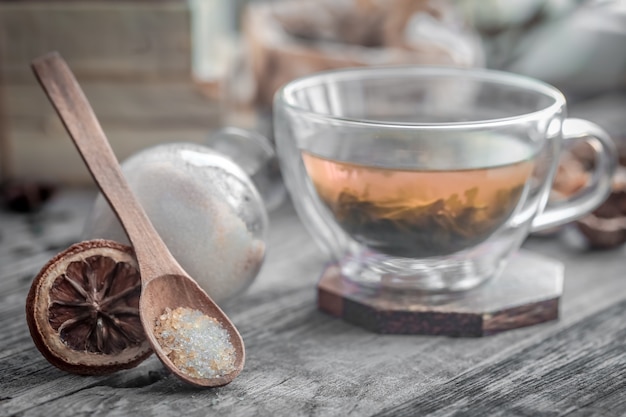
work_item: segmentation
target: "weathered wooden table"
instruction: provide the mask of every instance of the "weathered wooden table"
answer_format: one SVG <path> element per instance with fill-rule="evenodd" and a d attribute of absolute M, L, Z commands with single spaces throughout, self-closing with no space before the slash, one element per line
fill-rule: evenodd
<path fill-rule="evenodd" d="M 104 377 L 84 377 L 67 374 L 49 365 L 35 348 L 28 333 L 24 313 L 25 296 L 33 278 L 49 257 L 78 240 L 93 193 L 68 189 L 35 215 L 20 215 L 0 212 L 0 416 L 113 415 L 222 415 L 245 416 L 268 415 L 317 415 L 540 416 L 626 416 L 626 248 L 601 252 L 585 251 L 571 239 L 529 239 L 525 247 L 565 262 L 565 286 L 560 320 L 484 338 L 462 338 L 376 335 L 317 311 L 315 283 L 326 260 L 305 232 L 289 204 L 271 215 L 270 254 L 260 276 L 246 294 L 223 306 L 242 333 L 247 349 L 247 362 L 244 371 L 232 384 L 218 389 L 198 390 L 184 385 L 168 374 L 154 356 L 135 369 Z"/>

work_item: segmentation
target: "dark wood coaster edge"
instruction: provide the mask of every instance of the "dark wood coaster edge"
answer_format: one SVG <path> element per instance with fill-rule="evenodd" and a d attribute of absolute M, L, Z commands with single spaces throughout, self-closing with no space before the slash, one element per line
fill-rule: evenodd
<path fill-rule="evenodd" d="M 559 315 L 559 310 L 560 298 L 556 297 L 551 299 L 534 302 L 501 310 L 494 313 L 483 314 L 483 335 L 487 336 L 499 333 L 508 330 L 525 327 L 558 319 Z"/>
<path fill-rule="evenodd" d="M 318 284 L 317 301 L 319 309 L 335 317 L 343 319 L 350 323 L 377 333 L 388 334 L 440 335 L 458 337 L 477 337 L 493 335 L 505 331 L 529 326 L 557 319 L 559 315 L 559 297 L 534 301 L 520 305 L 515 305 L 496 311 L 470 312 L 411 310 L 384 310 L 379 305 L 367 303 L 367 299 L 363 299 L 359 289 L 343 279 L 337 273 L 336 266 L 330 264 L 326 268 Z"/>

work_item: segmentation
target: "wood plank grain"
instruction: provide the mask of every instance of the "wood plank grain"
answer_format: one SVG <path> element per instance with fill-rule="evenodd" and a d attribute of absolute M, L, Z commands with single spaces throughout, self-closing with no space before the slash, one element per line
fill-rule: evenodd
<path fill-rule="evenodd" d="M 229 386 L 214 390 L 200 391 L 188 388 L 166 374 L 158 361 L 149 360 L 138 368 L 109 377 L 85 378 L 62 373 L 49 365 L 33 347 L 23 320 L 23 301 L 28 285 L 19 275 L 0 271 L 0 283 L 13 294 L 0 299 L 0 324 L 8 329 L 7 336 L 0 337 L 0 352 L 7 348 L 7 354 L 0 359 L 0 415 L 46 416 L 51 415 L 227 415 L 244 416 L 267 415 L 369 415 L 439 393 L 445 386 L 453 397 L 456 382 L 464 382 L 469 375 L 484 375 L 477 381 L 491 384 L 495 394 L 515 383 L 522 394 L 525 384 L 532 384 L 558 398 L 561 383 L 569 389 L 570 394 L 561 393 L 560 406 L 584 396 L 597 401 L 578 413 L 593 415 L 593 407 L 612 413 L 611 404 L 605 404 L 590 391 L 598 389 L 596 380 L 588 380 L 579 371 L 592 371 L 601 379 L 607 399 L 620 406 L 624 403 L 616 391 L 624 381 L 623 366 L 616 352 L 610 352 L 610 346 L 621 348 L 610 337 L 594 338 L 594 329 L 623 338 L 623 327 L 608 316 L 625 317 L 626 280 L 622 279 L 626 248 L 604 252 L 588 252 L 557 240 L 533 239 L 526 243 L 526 248 L 562 260 L 566 266 L 565 292 L 559 321 L 499 335 L 482 340 L 418 336 L 390 336 L 373 334 L 316 311 L 315 284 L 326 258 L 316 247 L 299 222 L 292 207 L 287 205 L 272 214 L 268 258 L 260 275 L 247 293 L 223 306 L 240 330 L 247 347 L 247 363 L 241 375 Z M 80 234 L 81 222 L 89 208 L 89 198 L 66 201 L 67 195 L 45 211 L 73 213 L 70 220 L 52 216 L 40 225 L 41 233 L 30 233 L 26 217 L 8 217 L 0 212 L 0 225 L 9 225 L 24 244 L 43 248 L 57 236 L 71 237 Z M 7 258 L 27 272 L 36 268 L 27 262 L 46 252 L 37 248 L 34 254 L 12 255 L 8 252 L 0 260 L 0 269 Z M 473 415 L 469 398 L 454 404 L 459 415 Z M 605 370 L 595 357 L 603 353 L 614 373 Z M 539 374 L 554 386 L 546 388 L 532 378 Z M 505 381 L 501 384 L 486 377 L 490 371 Z M 540 394 L 535 393 L 540 404 L 547 404 Z M 515 375 L 507 376 L 506 366 L 510 366 Z M 526 395 L 523 405 L 531 401 L 531 393 Z M 572 379 L 568 380 L 563 368 L 570 371 Z M 534 360 L 539 361 L 539 372 L 533 366 Z M 567 343 L 579 344 L 570 351 Z M 0 240 L 0 253 L 6 243 Z M 540 358 L 542 350 L 550 357 Z"/>
<path fill-rule="evenodd" d="M 105 384 L 90 386 L 55 400 L 23 409 L 26 415 L 44 415 L 52 411 L 68 414 L 78 410 L 110 410 L 107 415 L 128 415 L 142 412 L 196 414 L 202 411 L 217 415 L 367 415 L 395 402 L 415 398 L 436 398 L 440 394 L 439 385 L 446 387 L 447 397 L 455 398 L 454 376 L 458 369 L 478 365 L 475 360 L 488 358 L 481 350 L 486 348 L 492 356 L 506 344 L 504 340 L 487 345 L 463 339 L 377 337 L 326 317 L 306 307 L 307 290 L 293 293 L 289 303 L 281 303 L 282 311 L 266 314 L 256 324 L 254 332 L 245 333 L 250 358 L 245 371 L 232 385 L 212 392 L 190 390 L 169 377 L 137 389 L 110 388 Z M 624 374 L 603 374 L 602 382 L 613 392 L 619 388 L 614 379 Z M 499 378 L 507 373 L 508 361 L 500 361 L 493 365 L 484 364 L 480 368 L 490 369 L 495 365 Z M 545 360 L 558 370 L 563 362 L 558 348 Z M 591 395 L 583 383 L 584 375 L 575 380 L 579 395 Z M 533 376 L 517 372 L 512 378 L 521 383 L 526 377 L 532 384 Z M 561 376 L 557 373 L 550 381 L 558 391 Z M 612 310 L 599 316 L 592 326 L 616 311 Z M 607 365 L 614 368 L 617 359 L 607 357 Z M 534 348 L 522 346 L 515 352 L 525 352 Z M 573 399 L 563 392 L 562 400 Z M 499 380 L 495 378 L 490 381 L 498 387 Z M 595 390 L 597 385 L 590 383 L 588 389 Z M 510 342 L 519 342 L 520 334 Z M 446 404 L 433 399 L 432 404 Z"/>
<path fill-rule="evenodd" d="M 249 358 L 244 373 L 230 386 L 219 390 L 217 394 L 221 401 L 210 408 L 214 412 L 227 415 L 233 411 L 233 400 L 237 405 L 237 414 L 254 415 L 260 410 L 265 414 L 307 414 L 309 409 L 324 412 L 340 412 L 347 407 L 355 407 L 362 412 L 392 399 L 409 399 L 416 387 L 426 388 L 433 382 L 445 380 L 454 373 L 457 366 L 471 366 L 486 353 L 501 349 L 499 343 L 486 348 L 463 339 L 452 341 L 466 346 L 463 355 L 449 345 L 450 340 L 435 338 L 387 338 L 372 334 L 326 316 L 315 309 L 314 292 L 305 281 L 299 288 L 280 295 L 273 291 L 266 291 L 244 300 L 245 304 L 230 307 L 231 316 L 242 332 L 247 343 Z M 108 409 L 119 415 L 141 412 L 147 410 L 187 414 L 198 412 L 215 394 L 188 390 L 171 377 L 136 390 L 106 388 L 106 379 L 95 385 L 92 380 L 69 378 L 48 366 L 33 349 L 22 356 L 0 362 L 0 366 L 21 377 L 3 383 L 2 389 L 14 396 L 3 405 L 11 413 L 24 412 L 28 415 L 41 415 L 52 412 L 63 414 L 71 413 L 75 405 L 80 409 Z M 67 385 L 56 398 L 48 391 L 56 378 L 62 378 L 59 382 Z M 402 384 L 405 378 L 422 380 L 416 384 Z"/>
<path fill-rule="evenodd" d="M 626 324 L 626 302 L 620 302 L 539 342 L 495 363 L 474 369 L 438 386 L 402 405 L 385 410 L 378 416 L 444 416 L 477 415 L 502 416 L 537 416 L 544 415 L 559 416 L 572 415 L 623 416 L 626 411 Z"/>

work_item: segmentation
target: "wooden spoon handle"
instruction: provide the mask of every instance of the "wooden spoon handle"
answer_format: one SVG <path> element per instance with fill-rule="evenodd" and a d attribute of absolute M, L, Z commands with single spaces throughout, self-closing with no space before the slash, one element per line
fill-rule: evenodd
<path fill-rule="evenodd" d="M 67 64 L 57 52 L 52 52 L 34 60 L 32 66 L 34 72 L 76 146 L 92 176 L 122 224 L 134 248 L 143 277 L 147 279 L 167 273 L 184 273 L 183 269 L 175 270 L 177 263 L 158 234 L 127 183 L 116 158 L 94 112 L 76 79 Z"/>

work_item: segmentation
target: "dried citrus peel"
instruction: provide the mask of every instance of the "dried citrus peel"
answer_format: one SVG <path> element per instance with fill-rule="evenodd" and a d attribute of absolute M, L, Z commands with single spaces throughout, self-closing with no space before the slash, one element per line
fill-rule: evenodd
<path fill-rule="evenodd" d="M 54 257 L 44 266 L 33 282 L 27 298 L 26 307 L 27 321 L 33 342 L 50 363 L 63 370 L 74 373 L 92 375 L 109 373 L 133 367 L 149 356 L 152 352 L 140 322 L 138 309 L 140 290 L 140 277 L 131 247 L 111 241 L 98 239 L 77 243 Z"/>

